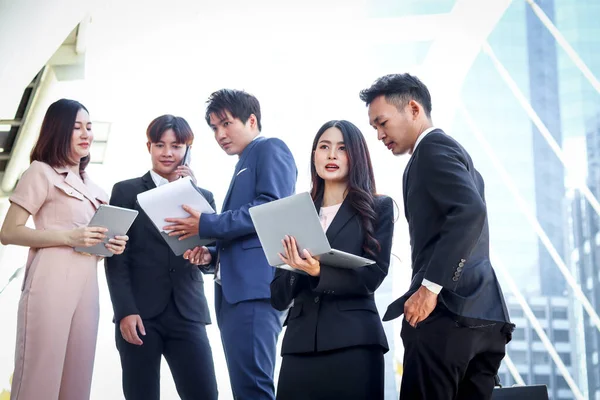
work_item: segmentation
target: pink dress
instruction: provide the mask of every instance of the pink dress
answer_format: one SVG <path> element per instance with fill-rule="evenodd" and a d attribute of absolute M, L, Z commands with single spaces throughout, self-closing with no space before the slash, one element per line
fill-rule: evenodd
<path fill-rule="evenodd" d="M 79 253 L 68 246 L 37 249 L 30 248 L 18 311 L 17 340 L 14 375 L 11 392 L 11 400 L 89 400 L 98 327 L 99 301 L 97 274 L 98 257 Z M 83 172 L 83 180 L 68 168 L 54 168 L 44 163 L 35 161 L 23 175 L 9 201 L 26 209 L 32 215 L 36 230 L 68 230 L 87 225 L 101 203 L 107 203 L 108 197 L 104 191 L 90 181 Z"/>

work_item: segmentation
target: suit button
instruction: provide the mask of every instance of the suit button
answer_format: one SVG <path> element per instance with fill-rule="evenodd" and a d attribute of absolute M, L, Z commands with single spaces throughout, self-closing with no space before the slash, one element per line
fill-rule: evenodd
<path fill-rule="evenodd" d="M 314 300 L 315 303 L 319 303 L 320 300 L 319 297 L 315 297 Z"/>
<path fill-rule="evenodd" d="M 458 265 L 460 268 L 464 267 L 464 262 L 461 261 Z"/>
<path fill-rule="evenodd" d="M 173 272 L 175 272 L 175 270 L 176 269 L 172 268 L 168 271 Z"/>
<path fill-rule="evenodd" d="M 457 282 L 458 281 L 458 277 L 456 276 L 455 275 L 452 279 L 452 281 Z"/>
<path fill-rule="evenodd" d="M 295 277 L 293 274 L 290 278 L 290 285 L 293 285 L 295 281 Z"/>
<path fill-rule="evenodd" d="M 458 269 L 457 267 L 457 272 L 461 272 L 463 268 L 464 267 L 459 265 Z"/>
<path fill-rule="evenodd" d="M 461 259 L 460 262 L 464 263 L 467 261 L 465 259 Z"/>
<path fill-rule="evenodd" d="M 459 277 L 461 273 L 459 272 L 461 271 L 457 271 L 454 273 L 454 277 Z"/>
<path fill-rule="evenodd" d="M 221 251 L 224 251 L 225 249 L 225 247 L 223 247 L 222 246 Z"/>

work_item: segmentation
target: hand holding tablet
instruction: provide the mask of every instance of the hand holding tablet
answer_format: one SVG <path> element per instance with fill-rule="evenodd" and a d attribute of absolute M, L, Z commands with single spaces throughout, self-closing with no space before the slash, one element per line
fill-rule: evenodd
<path fill-rule="evenodd" d="M 92 218 L 88 226 L 79 228 L 73 232 L 71 238 L 74 242 L 74 248 L 77 252 L 99 256 L 110 257 L 116 254 L 120 254 L 119 249 L 124 247 L 123 242 L 127 240 L 126 234 L 138 214 L 138 211 L 124 208 L 107 205 L 102 204 L 98 209 Z"/>

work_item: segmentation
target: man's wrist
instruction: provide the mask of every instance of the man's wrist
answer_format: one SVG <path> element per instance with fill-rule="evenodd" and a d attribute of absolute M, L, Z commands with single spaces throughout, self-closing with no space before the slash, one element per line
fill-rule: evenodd
<path fill-rule="evenodd" d="M 430 281 L 426 279 L 422 279 L 422 286 L 423 286 L 436 295 L 437 295 L 441 292 L 442 288 L 442 286 L 436 283 Z"/>

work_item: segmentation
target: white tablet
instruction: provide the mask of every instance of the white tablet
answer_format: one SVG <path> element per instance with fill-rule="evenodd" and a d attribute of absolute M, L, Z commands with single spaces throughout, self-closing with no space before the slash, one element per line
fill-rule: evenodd
<path fill-rule="evenodd" d="M 105 247 L 111 237 L 126 235 L 138 214 L 138 211 L 109 205 L 102 204 L 97 210 L 90 222 L 87 226 L 94 227 L 103 227 L 109 229 L 105 234 L 106 238 L 100 243 L 91 247 L 74 247 L 75 251 L 85 253 L 106 257 L 110 257 L 114 254 Z"/>

